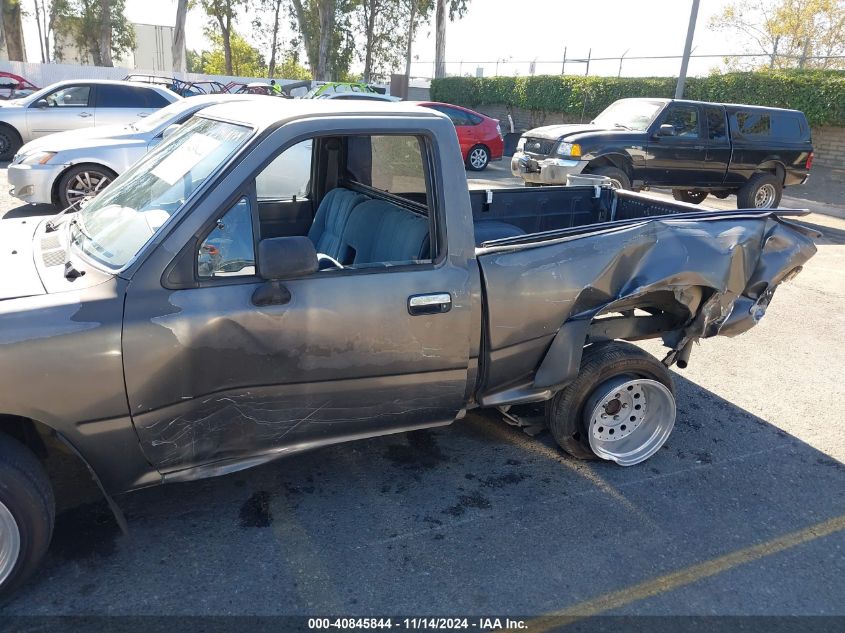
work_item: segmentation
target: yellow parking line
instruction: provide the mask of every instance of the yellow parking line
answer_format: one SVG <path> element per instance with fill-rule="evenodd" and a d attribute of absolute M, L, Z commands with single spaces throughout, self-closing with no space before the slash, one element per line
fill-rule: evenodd
<path fill-rule="evenodd" d="M 561 627 L 580 619 L 595 615 L 664 593 L 668 592 L 729 570 L 736 567 L 780 552 L 805 543 L 845 530 L 845 514 L 763 543 L 746 548 L 616 591 L 607 593 L 596 598 L 579 603 L 563 610 L 545 615 L 529 622 L 526 629 L 532 633 L 541 633 Z"/>

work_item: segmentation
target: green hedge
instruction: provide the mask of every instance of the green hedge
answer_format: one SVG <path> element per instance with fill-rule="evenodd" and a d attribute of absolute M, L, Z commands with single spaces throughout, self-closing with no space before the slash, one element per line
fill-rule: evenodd
<path fill-rule="evenodd" d="M 536 76 L 532 77 L 499 77 L 489 78 L 455 77 L 433 80 L 431 87 L 431 99 L 471 107 L 499 104 L 546 112 L 559 112 L 592 118 L 617 99 L 628 97 L 673 97 L 677 79 L 669 77 L 628 78 L 569 76 Z M 811 126 L 826 125 L 845 126 L 845 73 L 838 71 L 766 71 L 758 72 L 716 74 L 702 78 L 694 77 L 687 80 L 684 98 L 716 102 L 754 104 L 798 109 L 806 114 Z"/>

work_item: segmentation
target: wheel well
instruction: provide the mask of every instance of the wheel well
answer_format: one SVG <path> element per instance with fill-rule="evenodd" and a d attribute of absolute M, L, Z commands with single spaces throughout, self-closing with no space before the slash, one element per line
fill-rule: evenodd
<path fill-rule="evenodd" d="M 782 163 L 775 161 L 770 161 L 760 164 L 759 171 L 774 174 L 782 186 L 784 184 L 786 170 Z"/>
<path fill-rule="evenodd" d="M 99 163 L 87 162 L 70 164 L 66 169 L 61 172 L 54 180 L 51 190 L 51 199 L 54 205 L 59 205 L 60 203 L 58 193 L 58 189 L 61 182 L 65 175 L 72 169 L 85 166 L 107 170 L 116 177 L 117 176 L 116 172 L 108 167 Z"/>
<path fill-rule="evenodd" d="M 593 170 L 600 167 L 613 167 L 621 170 L 627 174 L 631 179 L 632 173 L 630 164 L 622 156 L 616 155 L 604 155 L 593 159 L 589 162 L 583 171 L 585 173 L 589 173 Z"/>
<path fill-rule="evenodd" d="M 2 128 L 7 129 L 11 131 L 20 139 L 22 139 L 21 135 L 20 134 L 16 128 L 10 124 L 6 122 L 0 122 L 0 128 Z"/>
<path fill-rule="evenodd" d="M 52 444 L 52 432 L 50 428 L 29 418 L 5 414 L 0 414 L 0 432 L 6 433 L 26 446 L 41 459 L 46 459 L 50 451 L 48 446 Z"/>

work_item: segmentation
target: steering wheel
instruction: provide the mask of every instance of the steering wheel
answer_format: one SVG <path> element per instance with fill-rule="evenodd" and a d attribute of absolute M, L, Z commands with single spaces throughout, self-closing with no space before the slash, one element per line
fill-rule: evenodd
<path fill-rule="evenodd" d="M 326 254 L 320 253 L 317 254 L 318 266 L 319 270 L 327 270 L 330 266 L 336 269 L 344 269 L 344 266 L 334 258 Z"/>

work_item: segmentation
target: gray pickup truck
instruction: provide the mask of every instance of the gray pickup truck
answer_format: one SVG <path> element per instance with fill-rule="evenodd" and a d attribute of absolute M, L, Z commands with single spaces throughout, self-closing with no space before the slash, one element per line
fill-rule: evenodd
<path fill-rule="evenodd" d="M 507 409 L 527 403 L 544 403 L 546 424 L 562 448 L 578 458 L 598 458 L 629 466 L 647 459 L 664 444 L 676 420 L 670 365 L 685 366 L 694 340 L 743 332 L 761 318 L 778 284 L 796 274 L 815 251 L 811 233 L 785 219 L 801 213 L 754 210 L 709 213 L 608 188 L 587 187 L 469 191 L 452 122 L 432 110 L 397 104 L 301 101 L 270 105 L 252 102 L 214 106 L 198 114 L 75 215 L 2 220 L 0 338 L 0 590 L 7 595 L 36 569 L 50 542 L 54 516 L 53 492 L 44 464 L 54 452 L 71 453 L 86 464 L 124 526 L 114 495 L 149 486 L 226 474 L 301 451 L 350 440 L 450 424 L 475 407 Z M 627 341 L 661 336 L 669 351 L 661 363 Z"/>

